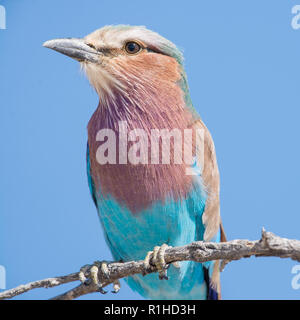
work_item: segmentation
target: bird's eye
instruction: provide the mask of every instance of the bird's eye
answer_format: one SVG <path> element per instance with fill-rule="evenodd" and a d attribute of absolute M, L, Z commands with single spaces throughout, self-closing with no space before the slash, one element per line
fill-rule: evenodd
<path fill-rule="evenodd" d="M 138 53 L 141 49 L 141 47 L 138 43 L 134 42 L 127 42 L 125 46 L 125 48 L 126 52 L 130 54 L 134 54 Z"/>

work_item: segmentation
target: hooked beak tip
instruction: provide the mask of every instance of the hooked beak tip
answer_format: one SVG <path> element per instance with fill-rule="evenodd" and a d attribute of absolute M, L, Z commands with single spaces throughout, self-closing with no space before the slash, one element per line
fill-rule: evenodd
<path fill-rule="evenodd" d="M 54 50 L 70 57 L 80 62 L 85 61 L 96 63 L 99 62 L 99 52 L 85 43 L 84 39 L 70 38 L 64 39 L 56 39 L 45 41 L 42 46 Z"/>
<path fill-rule="evenodd" d="M 53 40 L 47 40 L 49 41 L 45 41 L 42 46 L 47 48 L 51 48 L 50 49 L 54 46 L 52 45 L 51 44 Z"/>
<path fill-rule="evenodd" d="M 51 40 L 47 40 L 49 41 L 45 41 L 43 44 L 43 48 L 44 47 L 48 48 L 51 47 Z"/>

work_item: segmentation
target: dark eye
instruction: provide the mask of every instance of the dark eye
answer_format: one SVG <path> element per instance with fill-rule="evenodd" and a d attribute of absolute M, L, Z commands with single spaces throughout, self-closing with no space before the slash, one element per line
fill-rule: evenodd
<path fill-rule="evenodd" d="M 127 42 L 125 46 L 125 50 L 130 54 L 134 54 L 138 53 L 141 49 L 141 47 L 138 43 L 134 42 Z"/>

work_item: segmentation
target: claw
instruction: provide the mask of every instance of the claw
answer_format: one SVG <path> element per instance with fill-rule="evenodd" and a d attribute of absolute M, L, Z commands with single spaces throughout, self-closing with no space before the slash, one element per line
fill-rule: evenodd
<path fill-rule="evenodd" d="M 100 262 L 101 264 L 101 270 L 106 279 L 109 279 L 110 275 L 110 273 L 107 266 L 107 262 L 105 261 Z"/>
<path fill-rule="evenodd" d="M 144 268 L 145 270 L 143 272 L 144 277 L 147 273 L 146 270 L 150 269 L 151 268 L 150 264 L 150 260 L 152 256 L 153 252 L 154 251 L 149 251 L 146 256 L 144 260 Z"/>
<path fill-rule="evenodd" d="M 166 250 L 169 246 L 166 244 L 161 245 L 163 246 L 156 246 L 153 250 L 148 252 L 144 261 L 144 265 L 145 269 L 151 268 L 150 267 L 150 262 L 151 258 L 157 269 L 159 274 L 159 279 L 162 280 L 168 280 L 167 274 L 167 270 L 169 266 L 169 265 L 166 264 L 164 256 Z"/>
<path fill-rule="evenodd" d="M 168 247 L 168 245 L 166 244 L 164 244 L 160 247 L 158 247 L 154 248 L 154 253 L 156 253 L 156 267 L 158 268 L 159 274 L 159 279 L 162 280 L 168 280 L 167 273 L 168 266 L 165 261 L 164 254 L 165 256 L 165 252 Z"/>
<path fill-rule="evenodd" d="M 92 282 L 96 285 L 100 284 L 99 283 L 98 274 L 98 267 L 95 263 L 91 268 L 90 270 L 90 274 Z"/>
<path fill-rule="evenodd" d="M 100 262 L 102 261 L 95 261 L 93 265 L 86 265 L 81 268 L 79 274 L 79 279 L 83 284 L 88 285 L 92 283 L 98 287 L 98 291 L 102 294 L 106 294 L 108 292 L 104 290 L 102 285 L 100 281 L 99 282 L 98 273 L 100 267 L 102 273 L 106 279 L 109 279 L 109 275 L 110 276 L 106 261 Z M 87 271 L 88 272 L 89 271 L 90 276 L 89 280 L 85 275 Z"/>
<path fill-rule="evenodd" d="M 113 286 L 114 290 L 111 292 L 115 294 L 119 292 L 121 287 L 120 281 L 118 280 L 117 280 L 113 282 Z"/>
<path fill-rule="evenodd" d="M 99 292 L 104 295 L 105 294 L 107 294 L 109 292 L 105 290 L 104 291 L 103 286 L 102 288 L 99 284 L 98 288 L 98 292 Z"/>
<path fill-rule="evenodd" d="M 85 274 L 88 270 L 90 266 L 88 265 L 84 265 L 84 266 L 80 268 L 79 275 L 79 279 L 81 282 L 82 283 L 86 285 L 88 285 L 90 283 L 89 278 L 88 280 L 85 276 Z"/>

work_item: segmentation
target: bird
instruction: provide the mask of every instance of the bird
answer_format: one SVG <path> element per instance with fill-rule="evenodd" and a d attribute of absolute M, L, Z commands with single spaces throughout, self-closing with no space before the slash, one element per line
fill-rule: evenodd
<path fill-rule="evenodd" d="M 43 45 L 78 61 L 99 97 L 99 103 L 87 126 L 88 138 L 86 155 L 88 184 L 103 229 L 106 242 L 115 260 L 120 261 L 144 260 L 145 266 L 155 265 L 160 273 L 137 274 L 126 278 L 128 285 L 146 299 L 159 300 L 207 300 L 221 299 L 220 264 L 218 260 L 200 263 L 189 260 L 167 265 L 164 260 L 164 253 L 168 247 L 182 246 L 195 241 L 218 242 L 227 241 L 220 215 L 220 180 L 215 148 L 212 136 L 192 103 L 184 63 L 183 53 L 175 44 L 161 35 L 142 26 L 120 25 L 108 25 L 96 30 L 83 38 L 67 38 L 48 40 Z M 190 155 L 186 161 L 182 160 L 182 153 Z M 93 265 L 99 267 L 105 269 L 105 264 Z M 99 291 L 105 293 L 99 284 Z M 119 283 L 115 283 L 118 292 Z"/>

